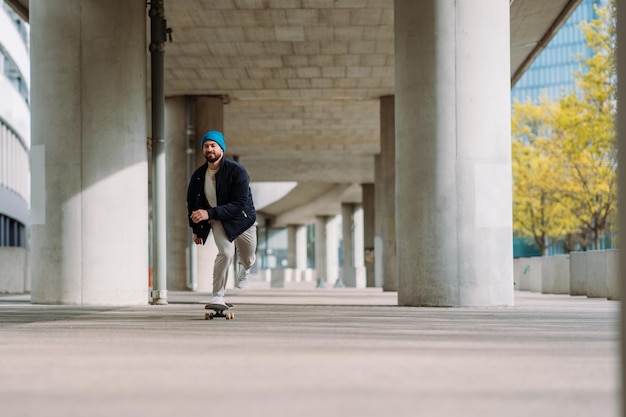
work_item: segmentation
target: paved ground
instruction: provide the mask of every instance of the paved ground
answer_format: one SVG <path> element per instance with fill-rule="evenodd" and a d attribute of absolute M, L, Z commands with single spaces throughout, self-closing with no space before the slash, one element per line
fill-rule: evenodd
<path fill-rule="evenodd" d="M 315 417 L 424 416 L 505 417 L 618 416 L 618 302 L 578 297 L 516 293 L 516 307 L 461 309 L 410 308 L 394 306 L 396 294 L 373 289 L 318 289 L 300 285 L 285 289 L 269 289 L 265 283 L 254 283 L 251 289 L 231 293 L 227 299 L 236 304 L 236 320 L 203 320 L 205 294 L 170 292 L 170 305 L 123 308 L 106 308 L 30 305 L 27 296 L 0 296 L 0 415 L 7 417 L 32 416 L 204 416 Z"/>

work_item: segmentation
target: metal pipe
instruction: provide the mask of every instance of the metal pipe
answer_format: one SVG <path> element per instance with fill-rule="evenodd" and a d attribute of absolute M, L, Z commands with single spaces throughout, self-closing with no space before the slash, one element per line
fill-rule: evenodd
<path fill-rule="evenodd" d="M 152 144 L 153 174 L 153 238 L 154 258 L 153 263 L 154 271 L 153 289 L 151 293 L 152 304 L 159 305 L 168 305 L 167 298 L 166 203 L 166 175 L 165 156 L 164 85 L 164 54 L 166 38 L 168 31 L 164 17 L 164 0 L 151 0 L 149 14 L 151 25 L 151 42 L 149 48 L 151 55 Z"/>
<path fill-rule="evenodd" d="M 188 95 L 187 100 L 187 127 L 186 131 L 187 141 L 187 178 L 190 178 L 196 167 L 195 157 L 197 144 L 196 141 L 196 127 L 195 125 L 196 101 L 194 97 Z M 188 288 L 193 291 L 197 290 L 197 252 L 195 244 L 192 243 L 193 231 L 189 229 L 188 249 L 189 257 Z"/>

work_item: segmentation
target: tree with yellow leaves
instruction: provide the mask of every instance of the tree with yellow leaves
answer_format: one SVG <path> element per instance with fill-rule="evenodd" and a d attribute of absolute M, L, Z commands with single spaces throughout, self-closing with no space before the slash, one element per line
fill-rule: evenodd
<path fill-rule="evenodd" d="M 563 240 L 568 251 L 578 245 L 584 250 L 591 246 L 598 248 L 601 235 L 608 229 L 614 230 L 613 218 L 617 209 L 617 158 L 615 140 L 616 92 L 615 43 L 615 6 L 612 0 L 606 7 L 597 10 L 599 18 L 583 26 L 583 33 L 593 55 L 587 59 L 579 57 L 581 64 L 587 71 L 581 70 L 575 75 L 578 89 L 553 104 L 545 98 L 538 104 L 513 104 L 513 121 L 514 229 L 517 234 L 532 237 L 544 255 L 551 241 Z"/>
<path fill-rule="evenodd" d="M 613 1 L 597 11 L 599 18 L 583 26 L 583 34 L 593 53 L 589 59 L 580 59 L 588 71 L 580 71 L 575 75 L 579 91 L 570 94 L 562 99 L 554 123 L 558 135 L 555 139 L 560 145 L 560 149 L 567 168 L 567 175 L 562 184 L 560 196 L 576 221 L 581 246 L 584 250 L 590 245 L 599 248 L 601 234 L 608 228 L 613 227 L 609 222 L 617 208 L 617 150 L 615 141 L 616 91 L 615 34 L 615 6 Z"/>
<path fill-rule="evenodd" d="M 552 122 L 558 107 L 544 97 L 538 105 L 527 102 L 523 104 L 516 101 L 513 107 L 513 117 L 512 124 L 513 132 L 512 153 L 514 185 L 513 197 L 514 230 L 518 235 L 530 237 L 544 256 L 556 236 L 562 235 L 566 229 L 566 219 L 568 212 L 557 195 L 559 184 L 564 175 L 563 164 L 557 162 L 558 154 L 553 137 Z"/>

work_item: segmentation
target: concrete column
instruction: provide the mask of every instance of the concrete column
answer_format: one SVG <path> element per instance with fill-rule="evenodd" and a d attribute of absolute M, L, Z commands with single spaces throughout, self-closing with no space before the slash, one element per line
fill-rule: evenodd
<path fill-rule="evenodd" d="M 328 217 L 326 216 L 317 216 L 315 226 L 315 264 L 318 287 L 324 286 L 328 278 L 327 240 L 326 225 Z"/>
<path fill-rule="evenodd" d="M 398 299 L 400 305 L 427 306 L 489 306 L 513 304 L 512 216 L 510 126 L 509 2 L 497 0 L 479 0 L 460 2 L 453 0 L 428 0 L 420 2 L 396 0 L 395 7 L 396 159 L 396 208 L 399 282 Z"/>
<path fill-rule="evenodd" d="M 187 217 L 186 197 L 189 178 L 187 167 L 187 141 L 186 137 L 188 104 L 186 97 L 178 96 L 165 99 L 165 125 L 166 177 L 167 203 L 166 207 L 167 239 L 167 290 L 179 291 L 188 289 L 189 261 L 189 251 L 191 247 L 189 240 L 189 229 Z"/>
<path fill-rule="evenodd" d="M 287 228 L 287 268 L 296 268 L 296 256 L 297 246 L 296 237 L 297 225 L 288 225 Z"/>
<path fill-rule="evenodd" d="M 341 250 L 342 254 L 342 281 L 344 286 L 349 287 L 356 287 L 355 249 L 354 228 L 354 219 L 355 205 L 352 203 L 342 203 L 341 207 L 342 211 L 342 246 Z"/>
<path fill-rule="evenodd" d="M 327 219 L 326 230 L 327 240 L 326 244 L 327 254 L 327 266 L 328 276 L 327 282 L 330 284 L 335 284 L 339 276 L 339 243 L 338 216 L 332 216 Z"/>
<path fill-rule="evenodd" d="M 364 249 L 364 212 L 362 204 L 356 204 L 355 206 L 353 218 L 354 254 L 355 284 L 357 288 L 365 288 L 366 278 L 365 261 L 363 247 Z"/>
<path fill-rule="evenodd" d="M 366 280 L 366 287 L 375 287 L 375 257 L 374 250 L 375 228 L 375 184 L 362 184 L 363 222 L 363 252 Z"/>
<path fill-rule="evenodd" d="M 383 250 L 382 257 L 383 291 L 398 291 L 397 266 L 396 217 L 395 210 L 396 205 L 395 188 L 396 169 L 395 154 L 395 109 L 394 96 L 380 97 L 381 154 L 380 165 L 380 173 L 381 181 L 377 183 L 376 193 L 381 196 L 381 214 L 380 212 L 382 245 Z"/>
<path fill-rule="evenodd" d="M 306 238 L 306 226 L 298 225 L 289 225 L 287 229 L 288 235 L 288 252 L 287 254 L 288 268 L 292 268 L 299 271 L 303 271 L 307 268 Z"/>
<path fill-rule="evenodd" d="M 338 276 L 338 246 L 336 217 L 322 216 L 317 216 L 315 226 L 315 251 L 316 257 L 315 261 L 318 285 L 334 285 Z"/>
<path fill-rule="evenodd" d="M 374 204 L 375 208 L 374 212 L 375 218 L 374 229 L 375 233 L 374 240 L 374 286 L 378 288 L 383 287 L 383 273 L 384 255 L 383 232 L 383 188 L 382 167 L 382 156 L 379 154 L 375 156 L 375 187 Z"/>
<path fill-rule="evenodd" d="M 196 135 L 197 137 L 195 150 L 196 160 L 196 168 L 207 162 L 200 148 L 200 143 L 201 139 L 206 132 L 210 130 L 218 130 L 223 131 L 228 151 L 228 136 L 224 129 L 224 118 L 223 101 L 221 97 L 196 97 Z M 196 275 L 197 283 L 196 290 L 203 292 L 212 292 L 213 271 L 214 261 L 218 251 L 211 234 L 205 244 L 199 246 L 190 241 L 191 250 L 195 251 L 195 255 L 191 255 L 196 259 Z M 228 287 L 233 287 L 233 282 L 232 276 L 229 276 Z"/>
<path fill-rule="evenodd" d="M 43 214 L 32 227 L 32 302 L 44 304 L 115 305 L 139 305 L 148 303 L 148 184 L 146 90 L 146 8 L 144 3 L 115 0 L 104 2 L 97 0 L 30 0 L 32 90 L 32 146 L 42 163 L 32 165 L 34 188 L 45 191 L 35 212 Z"/>

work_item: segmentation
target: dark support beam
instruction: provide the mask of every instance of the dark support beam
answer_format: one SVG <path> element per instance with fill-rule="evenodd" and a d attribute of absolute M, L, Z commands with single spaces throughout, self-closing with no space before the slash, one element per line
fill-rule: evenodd
<path fill-rule="evenodd" d="M 5 4 L 6 3 L 23 19 L 27 22 L 29 22 L 29 12 L 28 4 L 27 0 L 25 5 L 23 1 L 15 0 L 5 0 Z"/>

